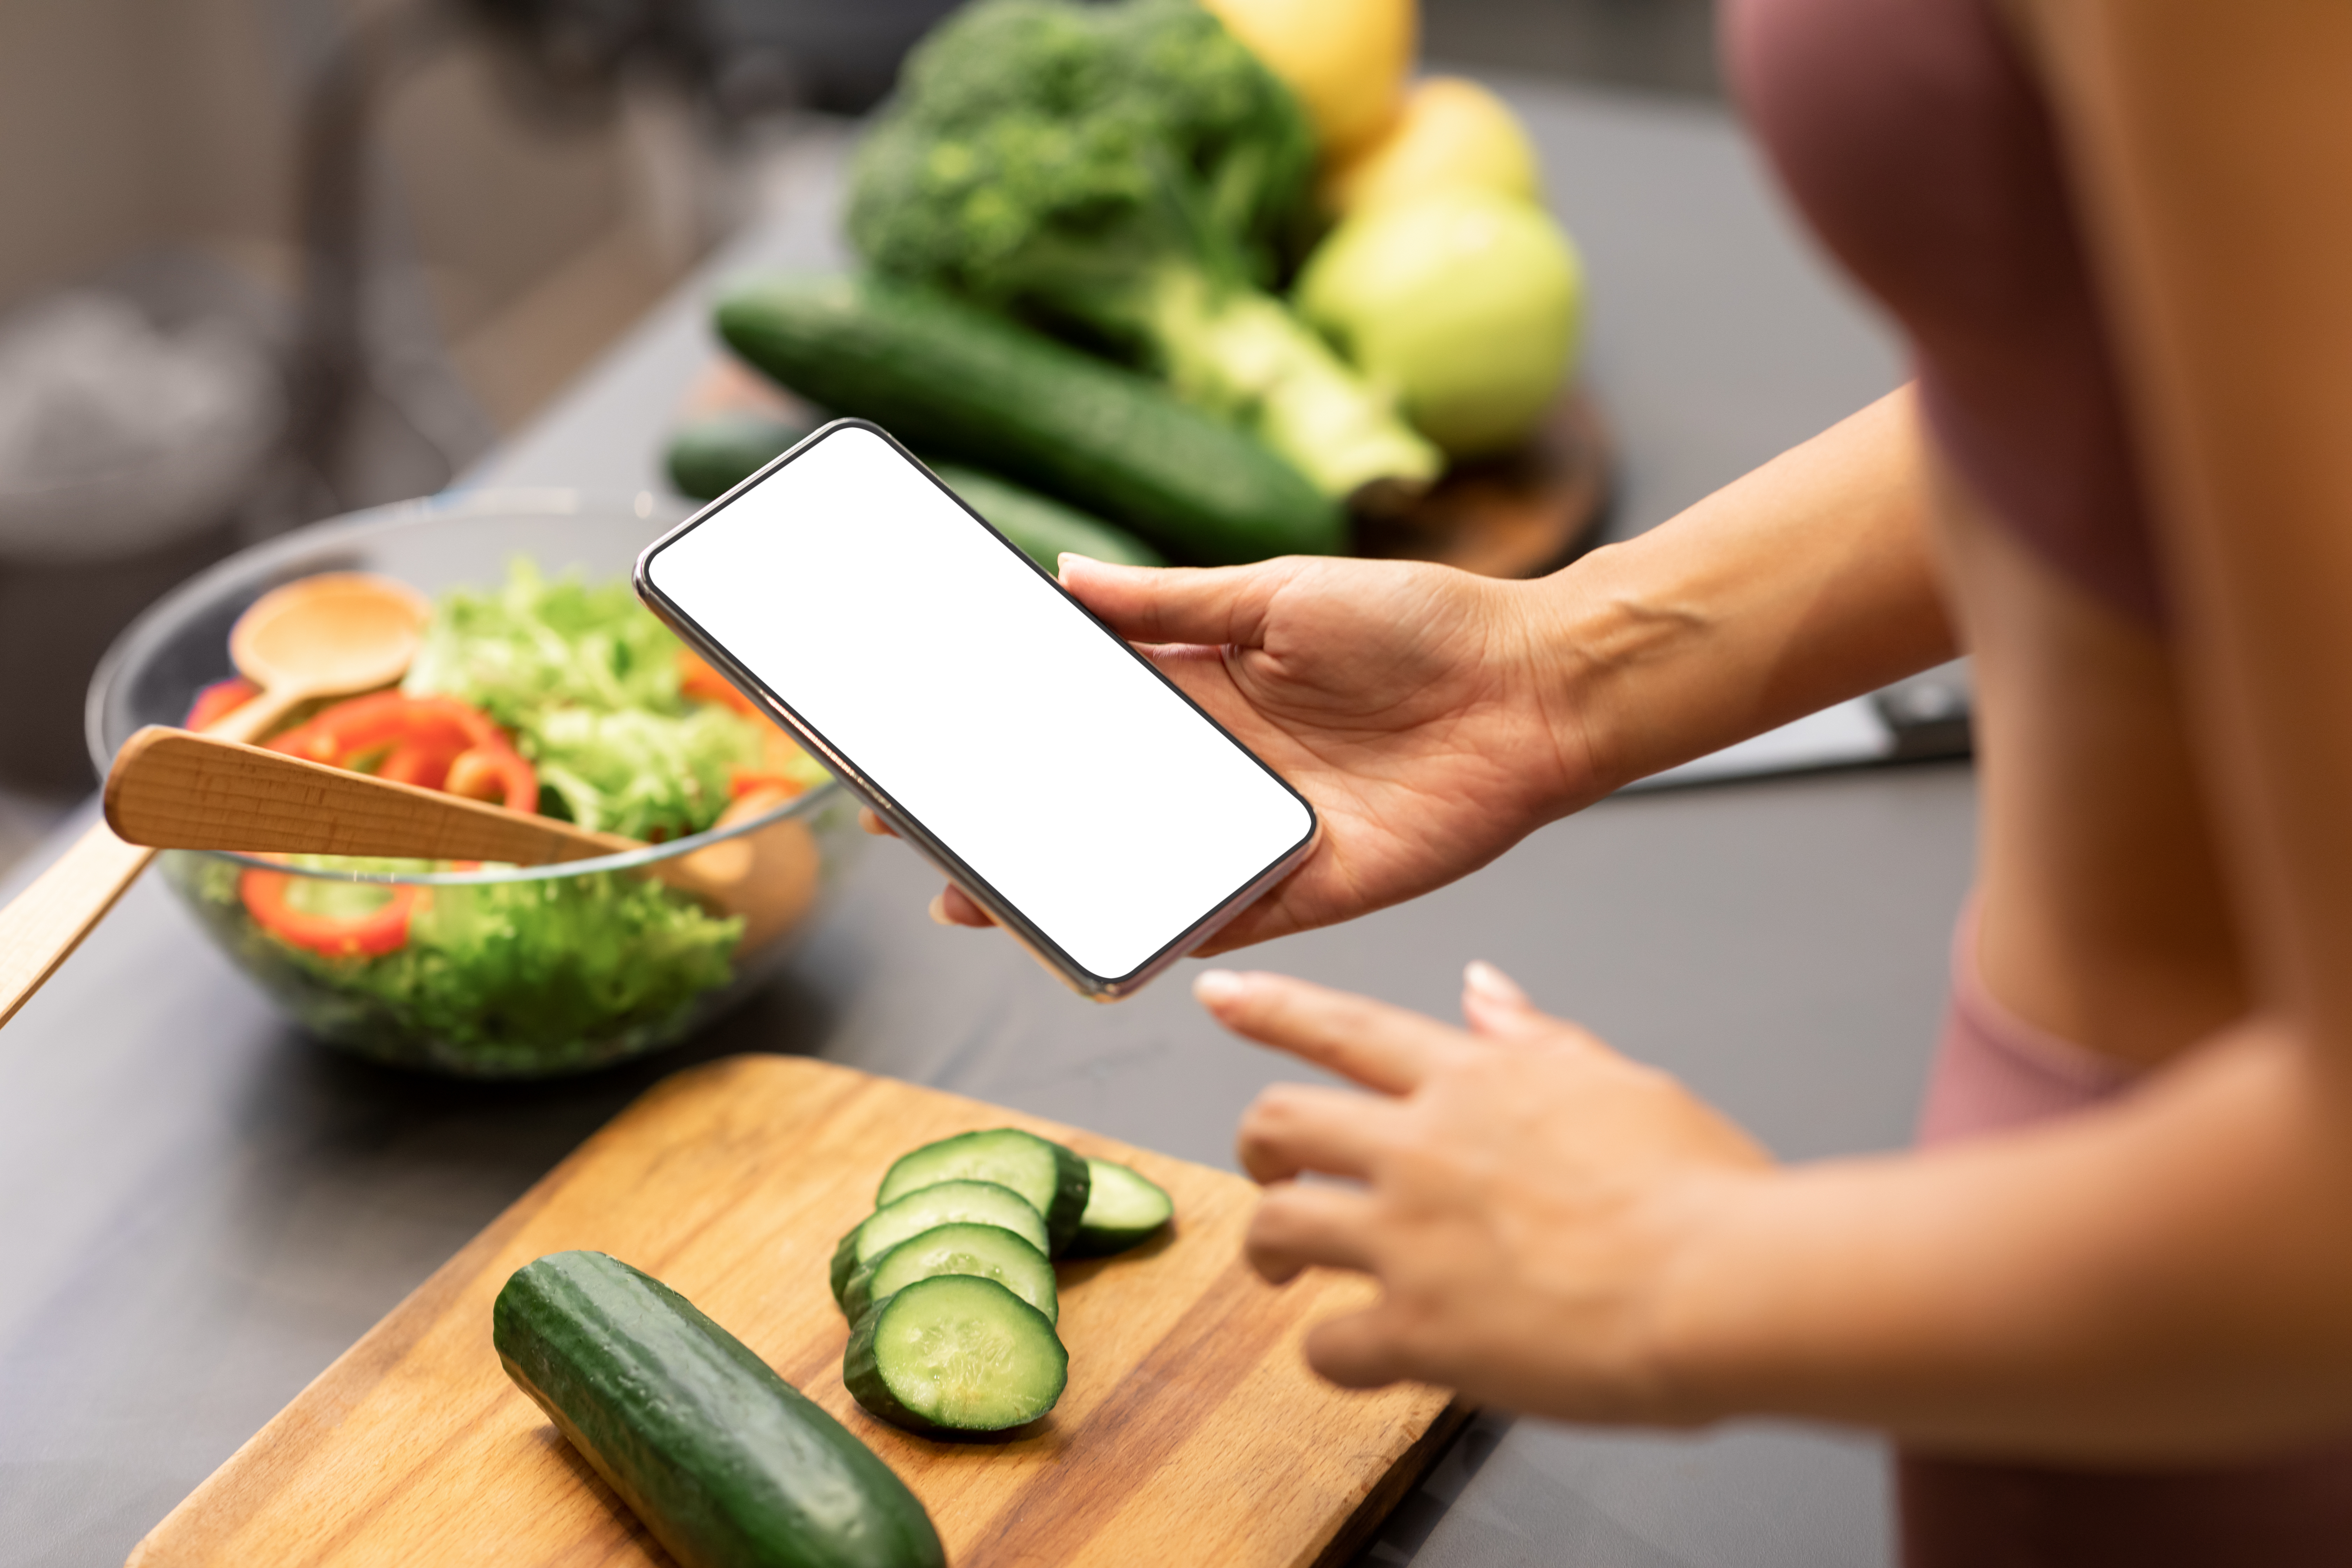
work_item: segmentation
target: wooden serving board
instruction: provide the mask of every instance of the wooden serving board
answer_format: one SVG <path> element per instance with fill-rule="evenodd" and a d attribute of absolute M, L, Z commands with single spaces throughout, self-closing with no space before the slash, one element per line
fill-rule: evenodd
<path fill-rule="evenodd" d="M 1355 520 L 1355 552 L 1365 557 L 1433 562 L 1490 577 L 1532 579 L 1566 564 L 1591 544 L 1609 508 L 1613 464 L 1608 427 L 1591 395 L 1578 387 L 1561 396 L 1522 447 L 1496 457 L 1455 464 L 1433 488 L 1395 515 L 1359 514 Z"/>
<path fill-rule="evenodd" d="M 923 1500 L 956 1567 L 1330 1564 L 1359 1546 L 1461 1419 L 1444 1394 L 1417 1386 L 1356 1394 L 1324 1384 L 1303 1366 L 1298 1345 L 1309 1323 L 1367 1300 L 1362 1281 L 1316 1272 L 1278 1291 L 1251 1275 L 1238 1255 L 1255 1190 L 1244 1180 L 988 1105 L 804 1058 L 747 1056 L 697 1068 L 659 1083 L 551 1173 L 343 1355 L 165 1519 L 131 1554 L 136 1568 L 189 1564 L 627 1564 L 669 1560 L 505 1373 L 490 1344 L 490 1305 L 514 1269 L 550 1251 L 593 1247 L 634 1264 L 677 1288 L 877 1450 Z M 1122 1257 L 1062 1267 L 1061 1334 L 1071 1353 L 1068 1388 L 1054 1413 L 1009 1441 L 940 1443 L 875 1422 L 852 1402 L 838 1376 L 847 1331 L 829 1294 L 826 1268 L 835 1239 L 866 1211 L 888 1163 L 911 1147 L 960 1131 L 1025 1126 L 1089 1154 L 1130 1163 L 1172 1194 L 1178 1212 L 1173 1235 Z"/>

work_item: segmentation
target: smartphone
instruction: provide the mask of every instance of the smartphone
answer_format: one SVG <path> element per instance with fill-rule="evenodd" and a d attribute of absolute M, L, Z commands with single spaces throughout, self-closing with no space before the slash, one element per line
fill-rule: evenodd
<path fill-rule="evenodd" d="M 1312 850 L 1319 823 L 1309 803 L 877 426 L 846 418 L 826 426 L 646 549 L 636 563 L 635 587 L 648 606 L 1076 991 L 1106 1002 L 1131 994 L 1276 883 Z"/>

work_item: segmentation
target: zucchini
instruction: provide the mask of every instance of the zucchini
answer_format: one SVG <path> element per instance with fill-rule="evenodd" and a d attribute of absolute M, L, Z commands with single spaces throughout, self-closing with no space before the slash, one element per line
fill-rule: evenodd
<path fill-rule="evenodd" d="M 1059 1319 L 1056 1282 L 1051 1261 L 1024 1239 L 999 1226 L 957 1222 L 931 1228 L 890 1248 L 868 1267 L 857 1268 L 838 1299 L 853 1325 L 874 1303 L 919 1280 L 946 1274 L 974 1275 L 996 1280 L 1054 1322 Z"/>
<path fill-rule="evenodd" d="M 662 1283 L 604 1254 L 577 1251 L 542 1257 L 512 1275 L 493 1306 L 493 1342 L 508 1374 L 532 1398 L 683 1568 L 944 1568 L 943 1549 L 921 1503 L 884 1463 L 836 1421 L 786 1384 L 747 1347 Z"/>
<path fill-rule="evenodd" d="M 1148 1239 L 1173 1219 L 1174 1206 L 1167 1192 L 1129 1167 L 1110 1162 L 1088 1158 L 1090 1186 L 1088 1199 L 1069 1255 L 1082 1257 L 1101 1256 L 1126 1250 Z"/>
<path fill-rule="evenodd" d="M 931 1142 L 901 1157 L 888 1169 L 877 1194 L 877 1209 L 921 1188 L 957 1179 L 991 1182 L 1015 1191 L 1045 1218 L 1048 1256 L 1059 1254 L 1076 1234 L 1087 1202 L 1089 1178 L 1087 1162 L 1068 1149 L 1032 1133 L 1010 1128 L 969 1132 Z"/>
<path fill-rule="evenodd" d="M 977 464 L 1142 532 L 1178 557 L 1213 565 L 1288 553 L 1335 553 L 1345 545 L 1345 514 L 1298 471 L 1244 431 L 1184 404 L 1152 380 L 936 291 L 870 275 L 783 274 L 737 286 L 717 305 L 717 330 L 735 352 L 789 388 L 829 409 L 874 420 L 909 446 L 950 460 Z"/>
<path fill-rule="evenodd" d="M 992 1182 L 958 1179 L 922 1188 L 875 1210 L 835 1251 L 834 1272 L 837 1302 L 845 1295 L 850 1276 L 840 1268 L 845 1249 L 852 1268 L 871 1264 L 894 1246 L 942 1224 L 964 1222 L 995 1225 L 1013 1232 L 1044 1254 L 1048 1251 L 1045 1222 L 1037 1210 L 1017 1193 Z"/>
<path fill-rule="evenodd" d="M 845 1349 L 843 1373 L 845 1385 L 862 1406 L 879 1418 L 917 1432 L 992 1432 L 1020 1426 L 1046 1414 L 1066 1385 L 1067 1354 L 1045 1315 L 993 1279 L 967 1275 L 941 1275 L 913 1283 L 886 1299 L 861 1319 Z"/>
<path fill-rule="evenodd" d="M 810 434 L 809 428 L 757 410 L 730 409 L 704 415 L 687 423 L 672 435 L 665 458 L 669 479 L 680 493 L 695 500 L 715 500 Z"/>

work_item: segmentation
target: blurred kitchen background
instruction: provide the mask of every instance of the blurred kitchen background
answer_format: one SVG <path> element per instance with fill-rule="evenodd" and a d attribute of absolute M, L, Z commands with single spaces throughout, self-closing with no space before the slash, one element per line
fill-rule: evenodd
<path fill-rule="evenodd" d="M 820 116 L 856 115 L 887 90 L 900 54 L 950 3 L 944 0 L 0 0 L 0 869 L 92 787 L 80 727 L 82 690 L 105 646 L 139 610 L 185 576 L 240 545 L 335 511 L 436 491 L 535 413 L 758 206 L 763 174 Z M 1716 94 L 1711 0 L 1423 0 L 1425 54 L 1433 66 L 1547 74 L 1640 92 Z"/>

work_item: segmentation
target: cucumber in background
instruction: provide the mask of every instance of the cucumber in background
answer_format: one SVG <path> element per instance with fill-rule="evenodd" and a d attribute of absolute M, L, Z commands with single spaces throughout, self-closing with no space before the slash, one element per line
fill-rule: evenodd
<path fill-rule="evenodd" d="M 730 349 L 791 391 L 824 407 L 871 419 L 919 452 L 986 468 L 1139 531 L 1180 559 L 1213 565 L 1291 553 L 1339 553 L 1348 542 L 1344 510 L 1297 470 L 1246 432 L 1179 400 L 1160 383 L 937 291 L 866 274 L 775 274 L 736 286 L 718 303 L 715 324 Z"/>
<path fill-rule="evenodd" d="M 1050 574 L 1057 570 L 1059 554 L 1066 551 L 1113 563 L 1150 566 L 1166 565 L 1166 558 L 1132 534 L 999 477 L 961 465 L 935 461 L 932 470 L 967 504 Z"/>
<path fill-rule="evenodd" d="M 673 434 L 666 456 L 666 468 L 673 485 L 683 494 L 698 501 L 715 500 L 811 433 L 808 427 L 757 410 L 725 410 L 697 416 Z"/>
<path fill-rule="evenodd" d="M 966 466 L 941 462 L 930 466 L 950 489 L 1047 572 L 1056 571 L 1060 553 L 1066 551 L 1116 563 L 1152 566 L 1166 565 L 1165 558 L 1133 534 L 1002 478 Z M 680 492 L 697 500 L 715 500 L 808 435 L 808 429 L 764 413 L 729 411 L 701 416 L 680 427 L 672 437 L 666 460 L 669 477 Z"/>

